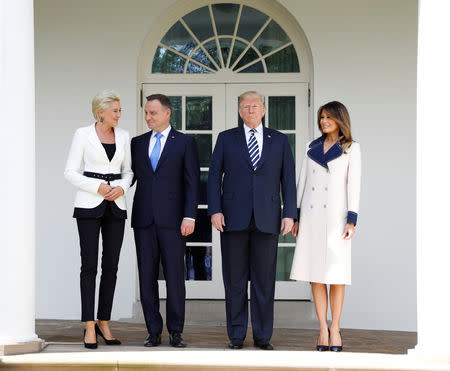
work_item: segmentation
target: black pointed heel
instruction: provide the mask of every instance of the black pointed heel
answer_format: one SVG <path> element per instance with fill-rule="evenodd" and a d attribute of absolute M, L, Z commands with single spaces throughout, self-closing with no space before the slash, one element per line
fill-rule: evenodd
<path fill-rule="evenodd" d="M 316 345 L 316 350 L 320 352 L 325 351 L 329 351 L 330 349 L 329 345 Z M 330 336 L 330 331 L 328 328 L 328 332 Z"/>
<path fill-rule="evenodd" d="M 94 343 L 87 343 L 84 341 L 84 347 L 88 349 L 97 349 L 98 345 L 97 340 L 97 333 L 96 336 L 96 342 Z M 83 340 L 85 339 L 86 329 L 85 331 L 84 329 Z"/>
<path fill-rule="evenodd" d="M 330 346 L 330 351 L 337 352 L 341 352 L 343 349 L 343 343 L 341 333 L 339 330 L 339 334 L 341 338 L 341 346 Z"/>
<path fill-rule="evenodd" d="M 97 334 L 103 338 L 107 346 L 108 345 L 119 345 L 122 343 L 117 339 L 112 339 L 110 340 L 105 338 L 105 337 L 96 322 L 95 326 L 95 330 L 96 334 Z"/>

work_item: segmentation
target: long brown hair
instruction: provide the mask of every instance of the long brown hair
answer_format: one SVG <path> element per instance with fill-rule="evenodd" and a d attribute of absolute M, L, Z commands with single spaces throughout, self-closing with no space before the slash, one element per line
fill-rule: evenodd
<path fill-rule="evenodd" d="M 323 133 L 320 123 L 320 118 L 324 109 L 332 119 L 338 124 L 339 128 L 339 137 L 338 141 L 342 148 L 345 154 L 353 141 L 351 133 L 351 126 L 350 117 L 347 108 L 341 103 L 337 101 L 332 101 L 320 107 L 318 111 L 317 121 L 319 130 Z"/>

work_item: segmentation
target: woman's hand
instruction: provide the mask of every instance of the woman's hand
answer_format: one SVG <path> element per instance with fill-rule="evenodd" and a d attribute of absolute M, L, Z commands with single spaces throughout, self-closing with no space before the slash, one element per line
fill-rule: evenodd
<path fill-rule="evenodd" d="M 104 195 L 104 198 L 109 201 L 113 201 L 124 194 L 124 191 L 122 187 L 118 186 L 114 187 L 111 187 L 111 189 L 108 193 Z"/>
<path fill-rule="evenodd" d="M 291 232 L 291 233 L 293 237 L 297 237 L 299 228 L 299 223 L 300 222 L 296 221 L 293 226 Z"/>
<path fill-rule="evenodd" d="M 103 183 L 99 185 L 98 192 L 98 193 L 102 195 L 103 197 L 111 191 L 112 187 L 110 185 Z"/>
<path fill-rule="evenodd" d="M 350 240 L 355 234 L 355 228 L 354 223 L 347 223 L 345 227 L 344 236 L 343 234 L 343 239 L 348 240 Z"/>

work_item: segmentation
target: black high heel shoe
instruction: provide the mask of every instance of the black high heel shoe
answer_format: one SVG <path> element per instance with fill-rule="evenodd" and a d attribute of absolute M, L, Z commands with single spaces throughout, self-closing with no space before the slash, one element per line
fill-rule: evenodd
<path fill-rule="evenodd" d="M 95 330 L 96 334 L 100 335 L 104 340 L 107 346 L 108 345 L 119 345 L 122 343 L 117 339 L 112 339 L 110 340 L 105 338 L 105 337 L 96 322 L 95 326 Z"/>
<path fill-rule="evenodd" d="M 97 332 L 96 335 L 96 342 L 94 343 L 87 343 L 84 341 L 84 347 L 88 349 L 97 349 L 98 345 L 97 340 Z M 86 329 L 85 331 L 84 329 L 83 340 L 85 339 Z"/>
<path fill-rule="evenodd" d="M 317 343 L 316 348 L 316 350 L 320 352 L 323 351 L 329 351 L 330 349 L 329 345 L 318 345 Z M 330 331 L 328 328 L 328 332 L 330 335 Z"/>
<path fill-rule="evenodd" d="M 341 345 L 339 346 L 330 346 L 329 350 L 332 351 L 337 352 L 341 352 L 343 349 L 343 343 L 341 333 L 339 330 L 339 334 L 341 338 Z"/>

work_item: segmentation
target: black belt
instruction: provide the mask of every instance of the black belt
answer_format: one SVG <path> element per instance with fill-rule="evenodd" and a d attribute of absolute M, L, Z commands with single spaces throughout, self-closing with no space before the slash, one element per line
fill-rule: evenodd
<path fill-rule="evenodd" d="M 101 179 L 107 181 L 108 185 L 109 185 L 111 181 L 119 179 L 122 179 L 121 174 L 112 174 L 114 173 L 104 174 L 92 172 L 86 172 L 86 171 L 82 173 L 84 176 L 92 178 Z"/>

